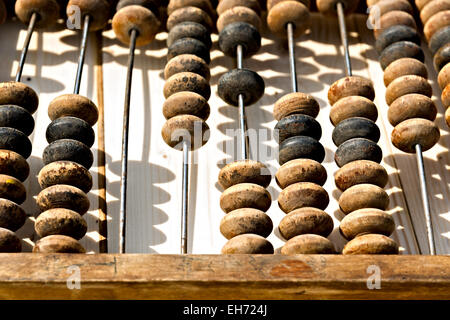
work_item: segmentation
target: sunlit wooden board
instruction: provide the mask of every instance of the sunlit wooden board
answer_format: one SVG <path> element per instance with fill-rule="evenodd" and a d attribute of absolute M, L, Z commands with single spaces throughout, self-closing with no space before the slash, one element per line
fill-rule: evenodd
<path fill-rule="evenodd" d="M 162 114 L 164 80 L 162 74 L 166 61 L 166 33 L 160 33 L 152 44 L 137 50 L 133 76 L 130 136 L 127 232 L 127 253 L 180 253 L 181 192 L 181 152 L 173 150 L 164 143 L 160 133 L 165 120 Z M 226 240 L 219 232 L 220 221 L 224 215 L 218 204 L 222 190 L 217 183 L 218 172 L 225 163 L 236 160 L 238 146 L 229 147 L 230 142 L 236 142 L 229 130 L 237 129 L 237 109 L 226 105 L 217 95 L 217 82 L 221 75 L 234 66 L 234 61 L 220 52 L 217 43 L 217 35 L 213 35 L 214 44 L 211 54 L 211 114 L 207 122 L 211 130 L 208 144 L 191 154 L 189 214 L 189 253 L 219 253 Z M 384 156 L 383 164 L 389 173 L 389 182 L 386 188 L 391 197 L 389 211 L 395 218 L 397 229 L 392 237 L 401 245 L 402 253 L 409 254 L 419 253 L 412 227 L 413 222 L 420 247 L 427 253 L 426 231 L 415 156 L 398 151 L 390 142 L 392 127 L 387 120 L 387 106 L 384 100 L 385 89 L 371 30 L 367 29 L 365 16 L 360 15 L 347 18 L 354 74 L 371 78 L 375 86 L 379 117 L 377 122 L 382 132 L 380 143 Z M 321 109 L 318 119 L 323 131 L 321 142 L 326 148 L 325 167 L 328 173 L 328 179 L 324 187 L 330 194 L 330 203 L 326 210 L 334 218 L 335 228 L 330 237 L 338 250 L 346 243 L 337 230 L 342 216 L 337 201 L 340 193 L 335 186 L 333 176 L 337 168 L 333 160 L 336 148 L 331 139 L 332 125 L 329 120 L 328 87 L 336 80 L 344 76 L 342 53 L 336 20 L 326 18 L 314 13 L 311 31 L 299 38 L 296 49 L 300 91 L 312 94 L 319 102 Z M 45 130 L 48 124 L 47 105 L 55 96 L 72 91 L 78 54 L 79 33 L 61 28 L 53 32 L 39 32 L 34 36 L 23 78 L 40 94 L 40 107 L 35 116 L 37 123 L 32 137 L 33 153 L 30 159 L 32 173 L 27 180 L 29 195 L 24 207 L 31 217 L 39 214 L 34 199 L 40 190 L 36 176 L 43 165 L 41 155 L 46 145 Z M 122 140 L 122 119 L 128 49 L 116 40 L 113 31 L 103 32 L 103 76 L 106 176 L 106 195 L 108 219 L 108 252 L 118 252 L 121 138 Z M 246 108 L 249 129 L 257 130 L 259 138 L 250 142 L 252 157 L 265 163 L 274 175 L 279 166 L 277 159 L 278 147 L 273 137 L 273 129 L 276 123 L 272 115 L 273 103 L 290 90 L 288 55 L 286 46 L 263 29 L 262 46 L 258 54 L 244 61 L 244 66 L 258 72 L 265 79 L 266 89 L 264 97 L 256 104 Z M 424 153 L 438 254 L 450 253 L 450 224 L 448 130 L 442 118 L 443 110 L 439 100 L 440 93 L 430 55 L 424 45 L 429 73 L 439 114 L 436 120 L 442 135 L 438 145 Z M 1 71 L 0 80 L 9 80 L 13 77 L 24 35 L 24 26 L 17 22 L 10 22 L 1 26 L 0 40 L 14 45 L 1 47 Z M 91 170 L 96 185 L 90 193 L 91 209 L 86 216 L 90 231 L 82 242 L 90 252 L 98 252 L 98 240 L 97 161 Z M 98 103 L 97 95 L 95 38 L 91 37 L 83 79 L 82 93 Z M 274 224 L 274 232 L 268 237 L 276 249 L 280 248 L 284 242 L 276 228 L 284 215 L 276 201 L 280 190 L 273 179 L 269 188 L 273 201 L 268 213 Z M 33 222 L 31 218 L 19 232 L 24 239 L 25 249 L 29 251 L 37 236 L 33 234 Z M 92 149 L 97 157 L 96 144 Z"/>

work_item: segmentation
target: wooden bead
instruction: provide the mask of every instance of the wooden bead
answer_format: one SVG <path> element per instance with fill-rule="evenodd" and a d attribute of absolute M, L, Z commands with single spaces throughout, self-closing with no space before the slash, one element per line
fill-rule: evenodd
<path fill-rule="evenodd" d="M 419 76 L 413 75 L 405 75 L 407 76 L 402 76 L 392 81 L 386 89 L 386 101 L 389 106 L 398 98 L 405 95 L 415 93 L 424 95 L 428 97 L 432 97 L 432 88 L 427 79 Z"/>
<path fill-rule="evenodd" d="M 362 235 L 355 238 L 346 244 L 342 252 L 344 255 L 357 254 L 398 254 L 399 248 L 396 242 L 388 237 L 378 234 L 365 234 L 367 235 Z"/>
<path fill-rule="evenodd" d="M 36 202 L 39 207 L 41 211 L 46 211 L 52 209 L 59 208 L 63 208 L 72 210 L 82 215 L 88 211 L 90 204 L 89 200 L 87 196 L 83 191 L 76 187 L 68 185 L 54 185 L 43 190 L 39 193 L 37 197 Z"/>
<path fill-rule="evenodd" d="M 316 208 L 308 207 L 302 207 L 304 208 L 297 209 L 287 214 L 281 221 L 278 227 L 281 235 L 287 240 L 302 234 L 315 234 L 327 237 L 332 231 L 334 226 L 333 219 L 324 211 Z"/>
<path fill-rule="evenodd" d="M 391 63 L 384 71 L 384 83 L 386 87 L 394 80 L 402 76 L 409 75 L 416 75 L 422 77 L 426 79 L 428 78 L 428 73 L 425 64 L 415 59 L 411 58 L 401 58 Z"/>
<path fill-rule="evenodd" d="M 418 10 L 421 11 L 425 5 L 426 5 L 430 2 L 434 0 L 416 0 L 414 1 Z"/>
<path fill-rule="evenodd" d="M 17 16 L 24 24 L 28 24 L 31 19 L 32 14 L 36 12 L 38 16 L 37 19 L 36 26 L 40 28 L 44 28 L 49 26 L 54 25 L 59 17 L 60 8 L 58 2 L 55 0 L 17 0 L 15 3 L 15 12 Z"/>
<path fill-rule="evenodd" d="M 292 184 L 299 182 L 311 182 L 323 186 L 327 178 L 327 174 L 325 168 L 318 162 L 314 160 L 308 159 L 294 159 L 283 164 L 278 170 L 276 174 L 276 181 L 279 186 L 283 189 L 287 187 Z"/>
<path fill-rule="evenodd" d="M 392 132 L 391 139 L 394 146 L 403 151 L 409 153 L 415 153 L 415 145 L 420 144 L 423 152 L 433 147 L 438 141 L 440 137 L 440 133 L 438 128 L 435 123 L 429 120 L 417 118 L 406 120 L 397 125 Z"/>
<path fill-rule="evenodd" d="M 385 191 L 381 188 L 375 185 L 369 184 L 357 184 L 345 190 L 342 194 L 339 199 L 339 206 L 341 210 L 345 215 L 356 210 L 367 208 L 375 208 L 379 209 L 384 210 L 388 207 L 389 203 L 389 197 Z"/>
<path fill-rule="evenodd" d="M 375 94 L 372 82 L 368 79 L 358 76 L 349 76 L 336 81 L 332 84 L 328 92 L 328 99 L 331 105 L 333 105 L 339 100 L 345 97 L 352 96 L 360 96 L 365 97 L 373 101 L 375 96 Z"/>
<path fill-rule="evenodd" d="M 340 168 L 335 174 L 334 177 L 336 186 L 342 191 L 344 191 L 353 186 L 360 184 L 370 184 L 378 186 L 381 188 L 385 187 L 388 181 L 388 176 L 387 172 L 384 167 L 377 163 L 372 161 L 366 160 L 359 160 L 348 163 Z"/>
<path fill-rule="evenodd" d="M 181 115 L 188 114 L 199 117 L 204 120 L 208 119 L 210 112 L 210 107 L 206 99 L 194 92 L 183 91 L 185 92 L 179 92 L 172 95 L 163 103 L 163 113 L 166 119 L 169 119 L 176 116 Z"/>
<path fill-rule="evenodd" d="M 236 57 L 237 53 L 236 49 L 240 44 L 243 49 L 243 57 L 247 58 L 253 55 L 260 49 L 261 45 L 261 37 L 259 31 L 255 27 L 248 23 L 244 22 L 235 22 L 230 24 L 229 24 L 223 28 L 219 35 L 219 46 L 221 51 L 226 55 L 232 57 Z"/>
<path fill-rule="evenodd" d="M 313 234 L 303 234 L 290 239 L 281 249 L 281 254 L 287 255 L 302 254 L 335 254 L 335 249 L 333 245 L 330 240 L 321 236 Z"/>
<path fill-rule="evenodd" d="M 264 80 L 255 72 L 251 70 L 243 68 L 244 69 L 234 69 L 221 76 L 218 85 L 218 94 L 222 100 L 231 105 L 235 106 L 239 106 L 239 95 L 243 95 L 244 106 L 248 106 L 254 104 L 261 98 L 264 93 L 265 87 Z"/>
<path fill-rule="evenodd" d="M 80 214 L 72 210 L 66 209 L 58 208 L 56 209 L 51 209 L 41 213 L 37 218 L 35 224 L 35 229 L 37 233 L 40 237 L 44 237 L 49 235 L 58 234 L 69 236 L 73 238 L 78 240 L 82 238 L 85 234 L 87 230 L 87 225 L 86 221 L 82 218 Z"/>
<path fill-rule="evenodd" d="M 381 234 L 387 236 L 391 235 L 395 229 L 395 223 L 392 216 L 381 210 L 373 208 L 364 208 L 352 212 L 346 216 L 344 218 L 341 222 L 339 228 L 341 233 L 348 241 L 360 235 L 367 234 Z"/>
<path fill-rule="evenodd" d="M 377 2 L 375 6 L 372 7 L 369 14 L 369 18 L 373 21 L 374 21 L 374 17 L 381 17 L 387 13 L 393 11 L 402 11 L 408 13 L 412 15 L 413 13 L 413 9 L 411 5 L 408 0 L 383 0 L 378 2 Z"/>
<path fill-rule="evenodd" d="M 15 233 L 7 229 L 3 228 L 0 227 L 0 253 L 8 253 L 21 252 L 22 248 L 21 242 L 19 238 L 17 237 Z"/>
<path fill-rule="evenodd" d="M 218 5 L 216 9 L 216 10 L 219 15 L 219 16 L 229 9 L 239 6 L 243 6 L 251 9 L 257 13 L 257 15 L 261 15 L 261 8 L 259 2 L 256 0 L 221 0 Z"/>
<path fill-rule="evenodd" d="M 0 174 L 0 198 L 8 199 L 20 205 L 25 201 L 26 197 L 26 190 L 22 182 L 14 177 L 2 174 Z"/>
<path fill-rule="evenodd" d="M 34 120 L 31 114 L 25 109 L 19 106 L 13 105 L 0 105 L 0 127 L 8 127 L 16 129 L 28 136 L 33 132 L 34 126 Z"/>
<path fill-rule="evenodd" d="M 314 160 L 318 162 L 322 162 L 325 157 L 325 150 L 321 143 L 314 139 L 310 137 L 304 136 L 297 136 L 286 139 L 279 147 L 279 160 L 280 166 L 287 162 L 291 160 L 301 158 L 305 158 Z"/>
<path fill-rule="evenodd" d="M 155 16 L 159 16 L 159 12 L 158 7 L 161 5 L 160 0 L 121 0 L 117 2 L 116 9 L 115 11 L 117 12 L 121 9 L 127 6 L 134 5 L 138 5 L 146 8 L 153 12 Z"/>
<path fill-rule="evenodd" d="M 77 19 L 77 14 L 81 14 L 83 20 L 86 15 L 90 16 L 89 30 L 94 31 L 101 30 L 105 28 L 107 24 L 109 19 L 110 9 L 109 2 L 106 0 L 69 0 L 66 13 L 69 19 L 72 19 L 73 15 L 75 17 L 73 19 Z M 72 10 L 73 6 L 77 6 L 78 10 Z"/>
<path fill-rule="evenodd" d="M 272 232 L 273 224 L 269 216 L 260 210 L 249 208 L 242 208 L 233 211 L 224 216 L 220 223 L 220 231 L 225 238 L 230 239 L 241 234 L 256 234 L 266 238 Z"/>
<path fill-rule="evenodd" d="M 434 56 L 433 61 L 434 66 L 437 71 L 440 71 L 443 67 L 449 63 L 450 63 L 450 40 L 448 43 L 440 48 Z"/>
<path fill-rule="evenodd" d="M 435 120 L 437 112 L 437 108 L 431 98 L 421 94 L 407 94 L 395 100 L 390 106 L 388 112 L 388 118 L 390 123 L 394 126 L 408 119 L 417 118 L 422 118 L 427 119 L 431 121 Z"/>
<path fill-rule="evenodd" d="M 0 174 L 4 174 L 7 175 L 12 176 L 23 182 L 27 178 L 29 174 L 30 170 L 29 166 L 26 160 L 19 154 L 15 152 L 10 150 L 0 149 Z"/>
<path fill-rule="evenodd" d="M 281 119 L 276 125 L 274 129 L 275 140 L 280 144 L 288 138 L 296 136 L 308 136 L 316 140 L 320 140 L 322 133 L 321 127 L 319 123 L 312 117 L 307 115 L 297 114 L 293 114 L 288 116 Z"/>
<path fill-rule="evenodd" d="M 449 126 L 450 128 L 450 109 L 448 106 L 447 109 L 445 113 L 445 119 L 448 127 Z"/>
<path fill-rule="evenodd" d="M 62 235 L 51 235 L 41 239 L 36 242 L 32 252 L 39 253 L 85 253 L 86 251 L 77 241 L 71 237 Z"/>
<path fill-rule="evenodd" d="M 343 4 L 345 14 L 349 14 L 353 12 L 357 9 L 359 2 L 359 0 L 317 0 L 316 2 L 318 10 L 323 14 L 326 15 L 337 15 L 337 5 L 339 2 Z"/>
<path fill-rule="evenodd" d="M 88 193 L 92 187 L 92 178 L 88 170 L 81 165 L 74 162 L 66 161 L 58 161 L 49 164 L 43 167 L 40 171 L 38 175 L 38 181 L 40 186 L 44 189 L 54 185 L 61 184 L 65 184 L 74 186 L 80 189 L 86 193 Z"/>
<path fill-rule="evenodd" d="M 266 189 L 270 183 L 271 179 L 271 175 L 269 169 L 262 163 L 257 161 L 251 160 L 240 160 L 228 164 L 219 171 L 218 181 L 222 188 L 226 189 L 234 185 L 245 183 L 250 183 L 259 185 Z"/>
<path fill-rule="evenodd" d="M 365 138 L 378 143 L 380 136 L 380 131 L 377 125 L 371 120 L 365 118 L 357 117 L 353 117 L 342 121 L 335 127 L 332 133 L 332 138 L 335 145 L 338 146 L 344 142 L 350 139 L 357 138 Z"/>
<path fill-rule="evenodd" d="M 243 234 L 235 237 L 229 240 L 223 247 L 221 251 L 222 254 L 274 254 L 274 249 L 272 245 L 268 240 L 261 236 L 253 234 Z"/>
<path fill-rule="evenodd" d="M 167 42 L 167 46 L 170 47 L 175 42 L 183 38 L 191 38 L 196 39 L 200 41 L 210 50 L 212 43 L 210 34 L 207 28 L 200 24 L 199 23 L 187 21 L 188 22 L 183 22 L 178 24 L 172 28 L 168 34 Z"/>
<path fill-rule="evenodd" d="M 301 3 L 297 1 L 283 1 L 272 7 L 272 8 L 268 13 L 267 20 L 267 24 L 271 32 L 277 36 L 281 38 L 287 38 L 287 24 L 292 22 L 293 26 L 293 33 L 294 37 L 298 37 L 302 35 L 309 28 L 310 24 L 310 15 L 309 11 L 307 7 Z"/>
<path fill-rule="evenodd" d="M 91 126 L 85 121 L 81 119 L 73 117 L 63 117 L 55 120 L 51 122 L 47 128 L 46 132 L 46 136 L 47 142 L 52 143 L 57 140 L 66 139 L 71 139 L 76 140 L 82 143 L 88 147 L 92 147 L 95 140 L 95 134 Z"/>
<path fill-rule="evenodd" d="M 414 19 L 412 15 L 408 13 L 403 11 L 395 10 L 396 11 L 391 11 L 384 14 L 384 15 L 380 16 L 378 24 L 373 21 L 371 22 L 375 25 L 374 34 L 376 40 L 383 32 L 383 31 L 393 26 L 398 25 L 402 25 L 410 27 L 417 30 L 417 26 Z M 375 27 L 379 26 L 379 28 Z"/>
<path fill-rule="evenodd" d="M 424 63 L 424 55 L 423 51 L 420 46 L 412 42 L 406 41 L 399 41 L 401 42 L 394 43 L 389 46 L 382 51 L 379 58 L 381 67 L 384 70 L 393 62 L 403 58 L 412 58 Z"/>
<path fill-rule="evenodd" d="M 84 144 L 78 141 L 70 139 L 60 139 L 62 140 L 57 140 L 48 145 L 44 150 L 43 155 L 43 161 L 46 165 L 52 162 L 58 161 L 62 161 L 66 160 L 78 163 L 88 169 L 92 166 L 93 160 L 93 155 L 90 149 Z"/>
<path fill-rule="evenodd" d="M 339 99 L 332 107 L 330 113 L 330 120 L 334 126 L 338 125 L 342 121 L 349 118 L 356 117 L 361 117 L 366 118 L 373 121 L 377 121 L 378 113 L 377 108 L 373 101 L 361 96 L 349 96 Z"/>
<path fill-rule="evenodd" d="M 0 3 L 0 24 L 3 24 L 5 21 L 7 17 L 7 10 L 4 2 L 2 1 L 4 0 L 1 0 Z"/>
<path fill-rule="evenodd" d="M 278 121 L 287 116 L 293 114 L 303 114 L 308 115 L 315 118 L 319 114 L 320 107 L 318 103 L 313 96 L 299 92 L 293 92 L 285 95 L 281 98 L 276 101 L 274 107 L 273 114 L 274 118 Z"/>
<path fill-rule="evenodd" d="M 168 31 L 169 31 L 174 27 L 179 24 L 183 22 L 195 22 L 200 24 L 206 27 L 210 32 L 213 28 L 213 23 L 211 18 L 206 12 L 199 8 L 190 6 L 186 7 L 180 8 L 174 11 L 168 18 L 166 26 Z"/>
<path fill-rule="evenodd" d="M 199 94 L 207 100 L 209 99 L 211 94 L 211 90 L 209 84 L 207 80 L 201 76 L 195 73 L 189 72 L 183 72 L 172 75 L 165 83 L 163 90 L 164 96 L 166 99 L 175 93 L 187 91 L 194 92 Z"/>
<path fill-rule="evenodd" d="M 7 199 L 0 199 L 0 228 L 4 228 L 8 229 L 12 231 L 16 231 L 23 226 L 26 220 L 27 216 L 24 210 L 18 205 L 14 202 Z"/>
<path fill-rule="evenodd" d="M 16 129 L 7 127 L 0 127 L 0 149 L 4 149 L 13 151 L 19 153 L 22 157 L 27 158 L 30 156 L 32 150 L 32 146 L 30 141 L 27 136 L 20 131 Z"/>
<path fill-rule="evenodd" d="M 450 106 L 450 84 L 448 84 L 444 89 L 442 92 L 441 96 L 441 100 L 444 107 L 445 108 L 449 108 Z"/>
<path fill-rule="evenodd" d="M 269 192 L 264 188 L 262 186 L 250 183 L 240 183 L 232 186 L 226 189 L 222 194 L 220 198 L 220 206 L 223 211 L 227 213 L 237 209 L 244 208 L 252 208 L 260 210 L 264 212 L 268 210 L 271 204 L 272 200 Z"/>
<path fill-rule="evenodd" d="M 190 142 L 190 149 L 194 150 L 204 145 L 209 140 L 209 128 L 206 122 L 200 118 L 192 115 L 179 115 L 174 117 L 173 117 L 166 121 L 162 128 L 162 136 L 164 140 L 169 146 L 178 150 L 182 150 L 184 141 Z"/>
<path fill-rule="evenodd" d="M 21 107 L 27 110 L 28 112 L 33 113 L 37 110 L 39 102 L 38 96 L 35 91 L 23 83 L 11 81 L 9 82 L 0 82 L 0 105 L 16 105 Z"/>
<path fill-rule="evenodd" d="M 329 202 L 329 196 L 324 188 L 314 183 L 306 182 L 301 182 L 292 184 L 287 187 L 281 191 L 278 198 L 278 202 L 279 206 L 283 212 L 288 213 L 296 209 L 307 207 L 311 207 L 318 208 L 324 210 L 328 206 Z"/>
<path fill-rule="evenodd" d="M 424 25 L 423 32 L 427 41 L 428 41 L 428 43 L 431 38 L 435 33 L 437 31 L 442 28 L 450 25 L 450 10 L 444 10 L 446 11 L 441 11 L 437 13 L 428 19 L 428 20 Z"/>
<path fill-rule="evenodd" d="M 375 162 L 380 163 L 382 158 L 382 151 L 380 147 L 374 142 L 370 140 L 362 138 L 355 138 L 346 141 L 339 146 L 335 154 L 335 161 L 338 166 L 341 167 L 350 162 L 360 160 L 370 160 Z"/>
<path fill-rule="evenodd" d="M 437 1 L 432 1 L 426 4 L 420 12 L 420 18 L 423 24 L 427 24 L 425 23 L 433 16 L 439 12 L 447 10 L 450 10 L 450 1 L 448 0 L 435 0 Z"/>
<path fill-rule="evenodd" d="M 96 105 L 92 101 L 85 97 L 80 95 L 74 94 L 65 94 L 58 97 L 51 101 L 48 110 L 49 119 L 54 120 L 62 117 L 69 116 L 79 118 L 87 122 L 92 126 L 97 122 L 98 116 L 98 111 Z"/>
<path fill-rule="evenodd" d="M 183 38 L 176 41 L 168 48 L 167 59 L 168 61 L 175 57 L 179 55 L 187 54 L 191 54 L 196 56 L 200 58 L 209 64 L 210 62 L 210 53 L 208 47 L 202 42 L 196 39 L 192 38 Z"/>
<path fill-rule="evenodd" d="M 210 1 L 208 0 L 170 0 L 167 7 L 167 14 L 170 16 L 175 10 L 186 7 L 196 7 L 201 9 L 206 12 L 212 17 L 213 17 L 215 13 Z"/>
<path fill-rule="evenodd" d="M 222 13 L 218 18 L 216 25 L 219 33 L 228 25 L 232 23 L 239 22 L 244 22 L 249 24 L 256 28 L 260 32 L 262 22 L 260 18 L 257 13 L 253 10 L 247 7 L 242 6 L 238 6 L 229 9 Z"/>
<path fill-rule="evenodd" d="M 450 82 L 450 63 L 448 63 L 439 71 L 438 76 L 438 83 L 442 91 Z"/>
<path fill-rule="evenodd" d="M 402 41 L 407 41 L 415 43 L 420 46 L 421 41 L 420 37 L 416 29 L 407 26 L 401 25 L 395 25 L 383 31 L 376 40 L 375 47 L 380 54 L 385 48 L 394 43 Z"/>
<path fill-rule="evenodd" d="M 434 33 L 429 42 L 428 45 L 432 54 L 434 55 L 441 47 L 450 42 L 450 26 L 447 26 L 440 29 Z"/>
<path fill-rule="evenodd" d="M 276 5 L 281 2 L 285 1 L 287 0 L 267 0 L 266 3 L 267 11 L 269 11 Z M 309 0 L 296 0 L 296 1 L 301 3 L 307 7 L 308 8 L 310 8 L 311 4 L 311 1 Z"/>
<path fill-rule="evenodd" d="M 130 37 L 132 29 L 137 31 L 136 46 L 143 46 L 149 44 L 155 37 L 160 27 L 160 23 L 157 17 L 148 9 L 144 7 L 136 5 L 130 5 L 119 10 L 114 16 L 112 20 L 112 27 L 117 38 L 121 42 L 126 45 L 130 45 Z"/>

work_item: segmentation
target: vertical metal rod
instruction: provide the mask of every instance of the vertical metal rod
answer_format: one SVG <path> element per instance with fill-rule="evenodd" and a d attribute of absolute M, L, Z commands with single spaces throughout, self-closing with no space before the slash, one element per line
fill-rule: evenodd
<path fill-rule="evenodd" d="M 126 85 L 124 109 L 123 122 L 122 147 L 121 177 L 120 204 L 120 214 L 119 223 L 120 227 L 119 232 L 119 253 L 125 253 L 126 247 L 126 215 L 127 193 L 128 156 L 129 121 L 131 92 L 132 77 L 134 62 L 135 50 L 136 44 L 137 32 L 134 28 L 130 33 L 130 48 L 128 60 L 128 64 Z"/>
<path fill-rule="evenodd" d="M 350 59 L 348 40 L 344 12 L 343 5 L 340 1 L 337 4 L 337 9 L 339 25 L 341 39 L 344 50 L 345 59 L 346 71 L 347 76 L 352 76 L 351 60 Z"/>
<path fill-rule="evenodd" d="M 84 17 L 84 23 L 82 37 L 80 49 L 80 56 L 79 56 L 77 72 L 75 82 L 74 90 L 74 94 L 79 94 L 82 75 L 82 74 L 84 63 L 86 52 L 88 33 L 89 31 L 90 18 L 89 14 Z"/>
<path fill-rule="evenodd" d="M 421 192 L 423 203 L 423 207 L 425 215 L 427 231 L 428 240 L 430 253 L 431 255 L 435 255 L 435 245 L 434 240 L 432 223 L 430 211 L 430 207 L 428 199 L 428 194 L 426 180 L 425 169 L 422 152 L 421 145 L 417 144 L 415 147 L 416 150 L 417 162 L 419 173 Z"/>
<path fill-rule="evenodd" d="M 17 69 L 15 81 L 20 82 L 22 75 L 23 69 L 28 51 L 29 46 L 34 29 L 37 21 L 38 15 L 36 12 L 33 12 L 30 19 L 24 44 L 21 54 L 18 67 Z"/>
<path fill-rule="evenodd" d="M 182 184 L 182 216 L 181 227 L 182 231 L 181 238 L 181 254 L 187 254 L 188 248 L 188 201 L 189 179 L 189 153 L 190 145 L 189 147 L 190 142 L 184 139 L 183 144 L 183 161 Z"/>
<path fill-rule="evenodd" d="M 248 143 L 246 135 L 246 126 L 245 111 L 244 98 L 241 93 L 238 97 L 239 119 L 240 133 L 241 155 L 242 160 L 250 159 L 249 158 L 248 146 L 247 143 Z M 243 66 L 243 49 L 241 45 L 237 45 L 237 68 L 242 70 Z"/>
<path fill-rule="evenodd" d="M 294 28 L 292 23 L 288 23 L 287 26 L 287 34 L 289 51 L 290 71 L 292 90 L 294 92 L 298 92 L 297 75 L 296 71 L 295 50 L 295 45 L 293 28 Z"/>

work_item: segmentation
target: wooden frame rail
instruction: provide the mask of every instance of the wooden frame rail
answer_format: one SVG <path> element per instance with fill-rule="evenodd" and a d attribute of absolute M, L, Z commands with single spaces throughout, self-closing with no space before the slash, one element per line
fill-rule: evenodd
<path fill-rule="evenodd" d="M 78 254 L 48 254 L 18 253 L 16 254 L 0 254 L 0 299 L 159 299 L 163 300 L 180 299 L 194 300 L 199 299 L 251 299 L 255 300 L 274 299 L 450 299 L 450 256 L 417 256 L 409 255 L 387 256 L 299 255 L 294 256 L 272 255 L 203 255 L 109 254 L 82 255 Z M 369 289 L 367 283 L 373 283 L 375 273 L 379 271 L 379 289 Z M 79 288 L 69 289 L 68 282 L 72 283 L 73 275 L 80 277 Z"/>

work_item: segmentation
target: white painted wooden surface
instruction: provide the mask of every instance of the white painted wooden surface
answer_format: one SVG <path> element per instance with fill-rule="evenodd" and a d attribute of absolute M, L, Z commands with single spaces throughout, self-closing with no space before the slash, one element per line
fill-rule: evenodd
<path fill-rule="evenodd" d="M 152 44 L 137 50 L 133 77 L 129 160 L 127 253 L 180 253 L 181 171 L 181 152 L 169 148 L 162 140 L 160 132 L 165 120 L 162 114 L 164 80 L 162 74 L 166 61 L 166 33 L 160 33 Z M 189 253 L 218 253 L 226 240 L 219 232 L 219 223 L 224 214 L 220 209 L 219 200 L 222 191 L 217 182 L 218 171 L 227 162 L 235 160 L 236 154 L 223 148 L 232 139 L 226 130 L 237 128 L 237 109 L 226 105 L 217 95 L 217 82 L 221 75 L 234 66 L 234 61 L 221 53 L 217 44 L 217 35 L 213 35 L 214 44 L 211 54 L 211 114 L 207 122 L 211 130 L 210 139 L 205 146 L 191 155 L 195 160 L 190 172 L 189 227 Z M 418 253 L 409 217 L 412 218 L 420 245 L 427 252 L 426 233 L 415 156 L 400 152 L 389 142 L 392 128 L 387 119 L 387 106 L 384 100 L 385 89 L 371 31 L 367 29 L 363 14 L 347 18 L 354 74 L 371 78 L 374 82 L 379 116 L 377 123 L 381 130 L 380 144 L 384 154 L 383 164 L 389 173 L 389 182 L 386 188 L 391 197 L 389 211 L 395 218 L 397 229 L 392 237 L 401 244 L 402 253 L 409 254 Z M 27 180 L 28 198 L 24 206 L 31 217 L 38 214 L 34 198 L 40 191 L 36 175 L 42 167 L 41 154 L 46 145 L 45 131 L 49 121 L 47 114 L 48 103 L 59 94 L 72 92 L 78 54 L 79 33 L 59 28 L 52 32 L 38 32 L 34 35 L 24 74 L 24 82 L 32 86 L 40 95 L 40 106 L 35 115 L 36 128 L 32 136 L 33 152 L 30 158 L 31 174 Z M 344 216 L 339 212 L 337 200 L 340 194 L 334 184 L 333 174 L 337 169 L 333 159 L 336 148 L 331 141 L 332 126 L 329 120 L 330 107 L 327 101 L 327 91 L 331 83 L 343 76 L 343 60 L 336 20 L 328 20 L 317 14 L 313 14 L 312 30 L 298 40 L 296 51 L 300 90 L 313 95 L 322 107 L 318 118 L 323 130 L 321 142 L 326 148 L 325 166 L 328 173 L 328 179 L 324 187 L 330 194 L 330 204 L 326 210 L 335 220 L 335 229 L 330 238 L 340 250 L 345 243 L 338 231 L 339 220 Z M 108 252 L 118 252 L 118 229 L 122 116 L 128 49 L 115 40 L 114 33 L 110 30 L 103 33 L 103 63 L 105 126 L 106 181 L 108 222 Z M 253 155 L 265 147 L 270 153 L 262 161 L 275 173 L 279 166 L 277 162 L 277 145 L 272 135 L 275 124 L 272 114 L 273 103 L 290 90 L 287 47 L 265 30 L 261 49 L 258 54 L 244 61 L 244 66 L 258 72 L 265 79 L 266 89 L 264 97 L 256 104 L 246 109 L 249 128 L 261 130 L 267 134 L 267 138 L 261 137 L 250 146 Z M 448 150 L 450 138 L 442 116 L 444 110 L 439 100 L 440 92 L 430 54 L 424 46 L 429 73 L 438 110 L 437 124 L 441 130 L 441 139 L 435 147 L 425 153 L 425 159 L 437 253 L 450 254 L 450 203 L 449 199 L 450 165 Z M 0 81 L 10 80 L 14 75 L 26 28 L 19 23 L 11 21 L 0 27 L 1 54 L 0 65 Z M 91 170 L 94 178 L 94 189 L 90 192 L 91 210 L 85 215 L 90 229 L 82 242 L 90 252 L 98 252 L 98 240 L 97 161 Z M 95 38 L 91 37 L 83 78 L 82 93 L 97 103 L 97 86 L 94 73 L 95 57 Z M 274 200 L 268 213 L 274 224 L 274 231 L 269 237 L 275 248 L 280 248 L 284 243 L 277 231 L 278 224 L 285 214 L 278 208 L 277 199 L 280 190 L 273 179 L 268 189 Z M 18 233 L 24 238 L 25 250 L 29 251 L 35 239 L 32 217 Z M 97 157 L 96 143 L 92 149 Z"/>

